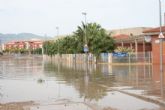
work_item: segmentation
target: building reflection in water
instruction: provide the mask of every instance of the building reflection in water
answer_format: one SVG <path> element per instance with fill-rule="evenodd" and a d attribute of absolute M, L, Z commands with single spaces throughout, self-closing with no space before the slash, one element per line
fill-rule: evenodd
<path fill-rule="evenodd" d="M 159 95 L 159 93 L 164 100 L 165 100 L 165 95 L 164 97 L 165 91 L 164 87 L 165 83 L 165 79 L 164 81 L 165 77 L 164 78 L 165 74 L 164 76 L 165 73 L 161 74 L 160 73 L 160 65 L 153 65 L 153 79 L 155 83 L 154 89 L 155 89 L 154 93 Z"/>
<path fill-rule="evenodd" d="M 164 86 L 165 82 L 163 81 L 164 77 L 163 75 L 161 80 L 159 72 L 159 66 L 157 65 L 139 65 L 115 66 L 103 64 L 98 65 L 94 64 L 85 64 L 81 63 L 77 64 L 74 62 L 68 62 L 70 63 L 62 62 L 55 62 L 49 63 L 51 62 L 47 61 L 44 66 L 45 71 L 53 71 L 46 75 L 54 77 L 61 81 L 65 81 L 66 84 L 74 86 L 77 91 L 79 91 L 80 97 L 84 97 L 84 101 L 98 100 L 102 98 L 107 95 L 107 91 L 110 90 L 106 87 L 124 87 L 128 86 L 132 88 L 129 90 L 133 90 L 136 91 L 140 90 L 142 95 L 152 96 L 161 97 L 164 99 Z M 47 73 L 49 72 L 44 72 Z"/>
<path fill-rule="evenodd" d="M 39 57 L 30 57 L 26 56 L 28 57 L 26 58 L 22 56 L 16 57 L 12 56 L 15 58 L 10 57 L 12 58 L 4 59 L 0 59 L 2 60 L 0 64 L 0 78 L 2 78 L 2 79 L 6 77 L 7 78 L 11 77 L 14 78 L 28 78 L 32 76 L 35 76 L 36 74 L 40 75 L 38 74 L 42 73 L 43 69 L 42 71 L 42 66 L 40 66 L 40 62 L 41 64 L 43 63 L 39 61 L 41 60 L 41 58 Z M 38 61 L 34 61 L 34 60 L 38 60 Z"/>

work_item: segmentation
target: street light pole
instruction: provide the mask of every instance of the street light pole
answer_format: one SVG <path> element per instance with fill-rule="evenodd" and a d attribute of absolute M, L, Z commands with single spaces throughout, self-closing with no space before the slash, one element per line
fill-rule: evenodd
<path fill-rule="evenodd" d="M 87 14 L 86 12 L 81 13 L 84 15 L 85 19 L 85 33 L 84 31 L 85 36 L 84 34 L 85 38 L 84 50 L 86 57 L 85 55 L 86 59 L 85 57 L 85 64 L 86 62 L 85 67 L 86 65 L 85 69 L 86 68 L 84 80 L 85 80 L 85 86 L 86 90 L 85 88 L 85 94 L 84 101 L 86 101 L 86 95 L 88 95 L 88 91 L 87 91 L 89 79 L 88 72 L 88 50 L 89 52 L 88 48 L 87 37 L 87 22 L 86 18 Z"/>
<path fill-rule="evenodd" d="M 84 14 L 85 20 L 85 30 L 84 35 L 85 33 L 84 37 L 85 35 L 85 40 L 84 51 L 86 55 L 86 64 L 88 61 L 88 54 L 87 56 L 88 50 L 87 37 L 87 23 L 86 19 L 87 13 L 86 12 L 82 12 L 83 16 Z"/>
<path fill-rule="evenodd" d="M 0 54 L 2 54 L 2 47 L 1 38 L 0 41 Z"/>
<path fill-rule="evenodd" d="M 159 15 L 160 29 L 159 37 L 160 41 L 160 74 L 161 88 L 163 85 L 163 42 L 164 36 L 162 32 L 162 18 L 161 5 L 161 0 L 159 0 Z M 163 94 L 163 90 L 162 92 L 163 89 L 161 89 L 161 94 Z"/>
<path fill-rule="evenodd" d="M 162 32 L 162 19 L 161 15 L 162 17 L 161 13 L 162 15 L 161 10 L 161 0 L 159 0 L 159 15 L 160 29 L 159 37 L 160 41 L 160 73 L 163 73 L 163 40 L 164 36 Z"/>
<path fill-rule="evenodd" d="M 161 5 L 161 0 L 159 0 L 159 16 L 160 28 L 160 33 L 162 33 L 162 18 Z"/>
<path fill-rule="evenodd" d="M 86 30 L 87 31 L 86 29 L 87 23 L 86 19 L 87 13 L 85 12 L 81 13 L 84 15 L 85 19 L 85 43 L 87 46 L 87 39 L 86 32 L 87 34 Z"/>
<path fill-rule="evenodd" d="M 56 38 L 57 37 L 58 40 L 59 38 L 58 39 L 59 35 L 59 27 L 56 27 L 57 34 Z M 59 41 L 58 43 L 58 56 L 59 54 Z"/>
<path fill-rule="evenodd" d="M 57 33 L 57 37 L 56 35 L 57 39 L 60 39 L 58 38 L 59 36 L 59 27 L 57 25 L 56 29 Z M 57 52 L 58 56 L 58 61 L 59 59 L 59 53 L 60 55 L 59 50 L 59 41 L 58 41 L 58 45 L 57 50 L 58 48 Z"/>
<path fill-rule="evenodd" d="M 59 40 L 59 28 L 57 25 L 56 30 L 57 34 L 56 32 L 57 36 L 56 34 L 57 40 Z M 60 83 L 59 81 L 58 86 L 59 86 L 58 91 L 58 98 L 60 98 Z M 57 49 L 58 53 L 58 61 L 60 60 L 59 47 L 59 41 L 58 42 L 58 51 Z M 58 62 L 58 74 L 60 73 L 60 62 Z"/>

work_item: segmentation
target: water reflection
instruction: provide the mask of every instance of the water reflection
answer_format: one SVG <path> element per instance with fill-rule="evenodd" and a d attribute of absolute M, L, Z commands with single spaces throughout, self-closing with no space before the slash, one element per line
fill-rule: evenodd
<path fill-rule="evenodd" d="M 152 109 L 156 109 L 160 108 L 159 106 L 154 104 L 143 101 L 127 94 L 122 93 L 117 90 L 121 90 L 126 92 L 145 95 L 150 96 L 158 97 L 164 99 L 164 86 L 165 82 L 161 80 L 159 72 L 159 66 L 145 65 L 141 65 L 135 66 L 131 65 L 123 66 L 108 65 L 104 64 L 99 65 L 93 64 L 87 64 L 71 62 L 58 61 L 51 61 L 47 60 L 43 61 L 41 57 L 33 56 L 30 57 L 24 56 L 18 58 L 0 59 L 0 103 L 12 102 L 19 101 L 41 101 L 57 99 L 70 99 L 77 102 L 83 102 L 104 108 L 115 108 L 121 110 L 131 110 L 135 108 L 130 106 L 130 99 L 131 101 L 131 105 L 136 105 L 135 109 L 145 109 L 143 108 Z M 129 100 L 128 102 L 125 100 Z"/>
<path fill-rule="evenodd" d="M 12 79 L 19 78 L 24 78 L 22 79 L 27 78 L 33 76 L 37 74 L 40 74 L 42 71 L 42 62 L 36 60 L 41 60 L 41 58 L 39 57 L 31 57 L 25 56 L 27 57 L 19 56 L 21 57 L 16 57 L 12 56 L 14 57 L 9 57 L 9 58 L 4 60 L 0 59 L 0 69 L 1 67 L 0 72 L 0 78 L 4 79 L 5 78 L 14 78 Z M 35 59 L 36 61 L 34 61 Z"/>
<path fill-rule="evenodd" d="M 45 70 L 47 71 L 51 71 L 55 73 L 50 75 L 46 74 L 46 75 L 50 76 L 49 77 L 53 75 L 59 79 L 57 80 L 64 81 L 67 85 L 71 85 L 74 86 L 77 91 L 79 91 L 80 97 L 85 99 L 86 100 L 98 100 L 103 97 L 106 96 L 106 87 L 102 87 L 102 85 L 100 85 L 105 83 L 109 84 L 112 84 L 114 80 L 108 80 L 109 78 L 105 76 L 98 71 L 97 72 L 93 71 L 88 71 L 88 67 L 87 69 L 83 68 L 80 68 L 83 66 L 79 66 L 79 68 L 72 68 L 70 66 L 66 67 L 64 67 L 64 64 L 60 63 L 61 64 L 52 63 L 46 63 L 45 66 Z M 60 69 L 60 75 L 59 72 L 59 67 Z M 73 65 L 73 67 L 77 66 L 75 65 Z M 84 73 L 85 71 L 85 75 Z"/>
<path fill-rule="evenodd" d="M 44 67 L 45 71 L 52 71 L 52 72 L 51 76 L 57 77 L 58 80 L 64 80 L 66 84 L 73 85 L 79 92 L 81 97 L 84 97 L 84 99 L 93 100 L 98 100 L 102 98 L 107 95 L 107 87 L 121 87 L 125 86 L 130 88 L 128 89 L 129 93 L 130 91 L 136 93 L 149 96 L 162 97 L 160 98 L 164 99 L 164 84 L 165 82 L 161 81 L 160 76 L 160 74 L 154 70 L 158 68 L 157 66 L 147 65 L 139 65 L 133 66 L 135 65 L 121 66 L 104 65 L 88 64 L 90 65 L 82 64 L 69 63 L 57 62 L 46 62 Z M 60 68 L 60 73 L 58 72 L 58 68 Z M 45 74 L 49 76 L 51 75 L 49 74 Z M 141 91 L 140 93 L 138 92 Z"/>
<path fill-rule="evenodd" d="M 153 68 L 153 78 L 154 82 L 155 82 L 153 86 L 153 90 L 149 92 L 151 92 L 151 94 L 158 95 L 159 96 L 160 94 L 161 98 L 163 98 L 165 101 L 165 94 L 164 96 L 165 92 L 165 85 L 164 87 L 165 83 L 165 79 L 164 81 L 165 77 L 165 74 L 164 76 L 165 73 L 162 74 L 160 72 L 160 65 L 154 65 Z"/>

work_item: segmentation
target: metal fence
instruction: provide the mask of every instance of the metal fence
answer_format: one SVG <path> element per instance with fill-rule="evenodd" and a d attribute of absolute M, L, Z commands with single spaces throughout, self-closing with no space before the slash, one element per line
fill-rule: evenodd
<path fill-rule="evenodd" d="M 113 56 L 112 54 L 112 63 L 151 63 L 152 56 L 151 52 L 140 52 L 136 53 L 132 53 L 128 54 L 125 56 Z"/>
<path fill-rule="evenodd" d="M 139 52 L 137 53 L 130 53 L 132 54 L 125 53 L 123 54 L 119 53 L 115 54 L 113 53 L 101 53 L 97 60 L 98 63 L 151 63 L 152 61 L 152 56 L 151 52 Z M 51 60 L 57 61 L 62 60 L 62 61 L 75 62 L 75 63 L 78 62 L 85 62 L 86 56 L 85 54 L 65 54 L 58 56 L 59 55 L 52 56 Z M 96 57 L 92 54 L 88 54 L 88 62 L 95 63 L 96 61 Z"/>

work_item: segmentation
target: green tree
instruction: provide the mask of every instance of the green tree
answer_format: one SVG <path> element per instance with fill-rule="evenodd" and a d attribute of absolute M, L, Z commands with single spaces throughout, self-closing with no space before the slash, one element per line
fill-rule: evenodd
<path fill-rule="evenodd" d="M 48 41 L 44 42 L 44 53 L 51 56 L 58 53 L 63 54 L 71 54 L 84 53 L 83 50 L 83 49 L 85 42 L 85 34 L 86 32 L 87 43 L 89 48 L 89 52 L 94 54 L 96 57 L 97 58 L 99 57 L 100 53 L 107 52 L 112 52 L 114 49 L 114 41 L 111 37 L 111 33 L 109 36 L 106 32 L 105 29 L 102 28 L 99 24 L 95 23 L 88 23 L 86 26 L 82 21 L 82 25 L 80 26 L 78 26 L 77 30 L 72 34 L 74 35 L 67 36 L 63 38 L 59 39 L 58 39 L 55 41 Z"/>
<path fill-rule="evenodd" d="M 54 49 L 55 51 L 57 47 L 55 46 L 53 41 L 45 41 L 43 45 L 44 50 L 44 54 L 50 55 L 51 56 L 55 54 L 55 53 Z"/>
<path fill-rule="evenodd" d="M 36 48 L 38 49 L 34 49 L 32 53 L 35 54 L 42 54 L 42 48 Z"/>
<path fill-rule="evenodd" d="M 114 41 L 111 37 L 111 33 L 109 36 L 106 32 L 105 29 L 102 28 L 99 24 L 95 23 L 90 23 L 86 25 L 83 23 L 82 22 L 82 26 L 78 26 L 78 28 L 76 32 L 75 31 L 75 35 L 80 39 L 78 41 L 80 42 L 81 46 L 82 49 L 84 44 L 85 40 L 84 42 L 85 31 L 86 31 L 87 43 L 89 48 L 89 52 L 94 54 L 96 56 L 96 60 L 99 57 L 100 53 L 107 52 L 105 53 L 110 52 L 112 52 L 113 51 L 115 47 L 114 45 Z"/>

